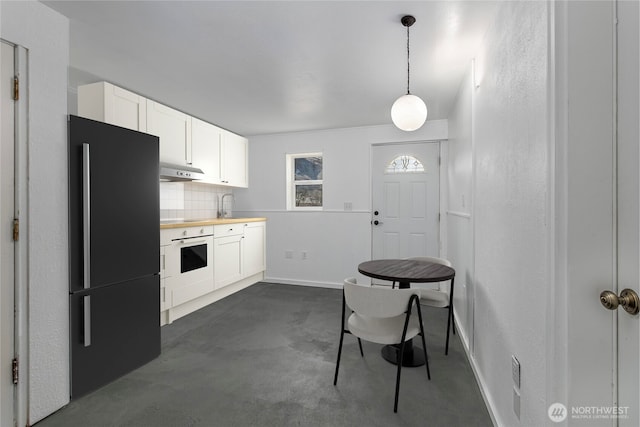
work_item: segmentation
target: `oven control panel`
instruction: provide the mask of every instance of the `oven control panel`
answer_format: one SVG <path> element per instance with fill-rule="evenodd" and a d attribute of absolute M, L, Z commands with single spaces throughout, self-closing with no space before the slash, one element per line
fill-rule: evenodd
<path fill-rule="evenodd" d="M 201 226 L 178 228 L 169 229 L 165 229 L 161 230 L 161 245 L 169 245 L 173 241 L 174 241 L 199 237 L 210 236 L 214 234 L 214 226 Z"/>

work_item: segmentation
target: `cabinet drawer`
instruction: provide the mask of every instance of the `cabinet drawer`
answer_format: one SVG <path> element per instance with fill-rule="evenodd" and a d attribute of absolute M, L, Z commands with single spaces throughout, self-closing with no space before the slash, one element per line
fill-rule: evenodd
<path fill-rule="evenodd" d="M 230 236 L 241 235 L 244 233 L 244 224 L 240 223 L 236 224 L 222 224 L 213 226 L 214 228 L 213 232 L 214 234 L 214 238 L 218 238 Z"/>

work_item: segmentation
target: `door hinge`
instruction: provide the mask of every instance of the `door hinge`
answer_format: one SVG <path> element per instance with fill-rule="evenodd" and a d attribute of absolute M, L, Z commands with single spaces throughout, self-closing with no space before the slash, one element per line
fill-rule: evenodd
<path fill-rule="evenodd" d="M 18 241 L 19 239 L 19 219 L 14 219 L 13 224 L 13 241 Z"/>
<path fill-rule="evenodd" d="M 17 76 L 14 77 L 13 88 L 13 98 L 15 101 L 19 100 L 19 77 Z"/>
<path fill-rule="evenodd" d="M 19 359 L 15 358 L 12 361 L 12 376 L 13 380 L 12 381 L 14 385 L 18 385 L 19 373 L 19 367 L 18 360 Z"/>

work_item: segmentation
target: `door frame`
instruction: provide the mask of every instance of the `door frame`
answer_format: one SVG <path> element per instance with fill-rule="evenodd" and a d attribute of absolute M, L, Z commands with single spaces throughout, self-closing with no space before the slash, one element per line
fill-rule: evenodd
<path fill-rule="evenodd" d="M 0 423 L 8 422 L 15 423 L 15 386 L 11 385 L 11 373 L 12 359 L 16 356 L 15 345 L 16 332 L 15 323 L 15 242 L 10 241 L 10 218 L 15 218 L 15 161 L 16 157 L 14 153 L 16 147 L 15 138 L 15 111 L 16 103 L 11 97 L 11 80 L 15 74 L 15 45 L 1 40 L 2 50 L 0 62 L 2 63 L 2 108 L 6 107 L 3 113 L 3 134 L 0 151 L 4 154 L 0 155 L 2 176 L 0 182 L 2 189 L 0 190 L 2 211 L 2 253 L 8 256 L 2 258 L 2 264 L 0 268 L 2 284 L 0 301 L 3 305 L 0 309 L 2 329 L 2 353 L 0 357 L 2 364 L 2 374 L 1 411 Z"/>
<path fill-rule="evenodd" d="M 19 80 L 19 99 L 15 105 L 14 130 L 14 217 L 19 220 L 19 238 L 14 244 L 14 356 L 18 359 L 19 369 L 19 376 L 18 383 L 14 390 L 14 422 L 19 426 L 28 425 L 29 416 L 28 412 L 29 354 L 28 302 L 28 260 L 29 238 L 28 203 L 28 103 L 29 97 L 28 70 L 28 50 L 24 47 L 2 38 L 1 40 L 14 47 L 14 71 Z"/>
<path fill-rule="evenodd" d="M 373 162 L 374 156 L 374 149 L 381 146 L 418 144 L 431 143 L 439 143 L 439 160 L 438 164 L 439 172 L 439 219 L 440 217 L 438 235 L 439 257 L 446 257 L 446 243 L 447 239 L 446 228 L 446 212 L 448 208 L 448 199 L 443 189 L 448 188 L 447 175 L 447 160 L 446 139 L 432 139 L 430 140 L 398 141 L 389 142 L 373 143 L 370 146 L 369 187 L 370 191 L 369 198 L 370 210 L 371 216 L 373 213 L 373 194 L 374 190 L 373 185 L 373 180 L 374 166 Z M 373 228 L 371 228 L 370 233 L 371 256 L 373 256 Z"/>

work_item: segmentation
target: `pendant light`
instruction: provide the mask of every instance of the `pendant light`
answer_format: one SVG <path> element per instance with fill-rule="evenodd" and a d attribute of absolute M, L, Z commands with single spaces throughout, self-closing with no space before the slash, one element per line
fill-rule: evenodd
<path fill-rule="evenodd" d="M 425 123 L 427 116 L 427 109 L 426 105 L 422 99 L 410 93 L 410 60 L 409 27 L 415 23 L 416 19 L 412 15 L 407 15 L 401 18 L 401 24 L 407 28 L 407 94 L 399 97 L 394 103 L 391 109 L 391 115 L 393 123 L 400 129 L 406 131 L 413 131 L 418 129 Z"/>

